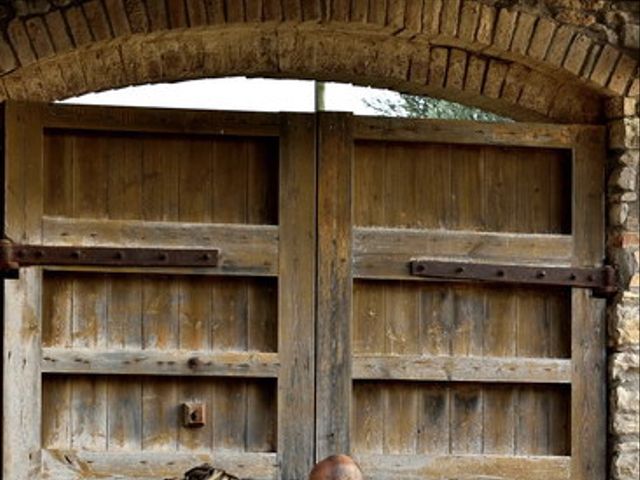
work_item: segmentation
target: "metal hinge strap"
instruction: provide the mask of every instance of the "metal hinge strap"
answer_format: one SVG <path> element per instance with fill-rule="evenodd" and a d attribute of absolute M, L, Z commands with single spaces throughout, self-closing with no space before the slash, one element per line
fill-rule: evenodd
<path fill-rule="evenodd" d="M 116 267 L 172 267 L 209 268 L 218 266 L 219 249 L 185 249 L 163 248 L 135 248 L 56 246 L 26 245 L 13 244 L 10 240 L 4 239 L 0 241 L 0 271 L 3 278 L 16 278 L 20 268 L 32 266 L 93 266 Z"/>
<path fill-rule="evenodd" d="M 593 268 L 551 267 L 540 267 L 500 264 L 473 263 L 450 261 L 415 260 L 410 262 L 410 273 L 414 276 L 451 281 L 476 281 L 483 282 L 534 285 L 561 286 L 592 289 L 596 297 L 607 297 L 617 293 L 616 276 L 615 268 L 608 266 Z"/>

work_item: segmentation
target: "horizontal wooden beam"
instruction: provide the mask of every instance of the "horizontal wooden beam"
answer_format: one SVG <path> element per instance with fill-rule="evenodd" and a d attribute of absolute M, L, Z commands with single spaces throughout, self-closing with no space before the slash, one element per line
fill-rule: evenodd
<path fill-rule="evenodd" d="M 275 113 L 214 111 L 155 108 L 139 108 L 49 104 L 25 104 L 29 108 L 42 108 L 42 118 L 45 128 L 64 129 L 100 130 L 110 132 L 140 132 L 186 134 L 201 134 L 247 136 L 278 136 L 280 129 L 280 115 Z"/>
<path fill-rule="evenodd" d="M 355 355 L 353 362 L 353 378 L 357 380 L 394 380 L 417 381 L 441 381 L 511 383 L 563 383 L 567 384 L 571 382 L 571 361 L 565 359 L 473 357 L 432 356 L 410 355 L 379 356 L 371 355 Z"/>
<path fill-rule="evenodd" d="M 43 348 L 41 366 L 43 373 L 118 375 L 205 376 L 248 377 L 277 378 L 279 369 L 278 353 L 246 352 L 208 352 L 173 350 L 110 350 L 88 349 Z"/>
<path fill-rule="evenodd" d="M 548 124 L 506 123 L 486 123 L 467 121 L 416 119 L 406 119 L 375 117 L 355 116 L 354 121 L 354 137 L 358 140 L 398 141 L 419 142 L 430 142 L 448 144 L 466 144 L 555 148 L 572 148 L 580 133 L 586 131 L 584 126 Z M 602 135 L 603 128 L 590 127 L 595 135 Z"/>
<path fill-rule="evenodd" d="M 439 480 L 445 478 L 454 478 L 462 480 L 482 479 L 501 480 L 570 480 L 570 457 L 544 456 L 509 456 L 487 455 L 435 455 L 431 456 L 417 455 L 370 455 L 356 455 L 356 459 L 368 478 L 380 478 L 410 480 Z"/>
<path fill-rule="evenodd" d="M 411 275 L 409 265 L 412 260 L 433 258 L 475 262 L 498 263 L 513 263 L 516 258 L 518 264 L 536 266 L 571 266 L 573 251 L 573 240 L 571 236 L 557 235 L 486 233 L 461 231 L 423 230 L 391 228 L 367 228 L 359 227 L 354 230 L 354 274 L 356 278 L 412 280 L 424 280 Z"/>
<path fill-rule="evenodd" d="M 220 250 L 218 266 L 214 268 L 145 268 L 141 269 L 122 267 L 118 267 L 117 272 L 128 271 L 150 273 L 180 273 L 185 274 L 270 276 L 277 275 L 278 267 L 278 226 L 230 224 L 215 224 L 105 220 L 44 216 L 43 221 L 43 240 L 46 245 L 75 246 L 135 247 L 140 248 L 156 247 L 161 248 L 214 248 Z M 102 267 L 61 267 L 61 269 L 110 271 Z"/>
<path fill-rule="evenodd" d="M 166 478 L 182 478 L 186 471 L 205 462 L 240 478 L 249 478 L 257 480 L 273 480 L 278 470 L 276 453 L 239 453 L 224 451 L 183 453 L 165 452 L 115 452 L 60 450 L 42 450 L 42 478 L 61 480 L 74 480 L 80 478 L 107 478 L 111 479 L 122 478 L 141 480 L 156 480 Z"/>

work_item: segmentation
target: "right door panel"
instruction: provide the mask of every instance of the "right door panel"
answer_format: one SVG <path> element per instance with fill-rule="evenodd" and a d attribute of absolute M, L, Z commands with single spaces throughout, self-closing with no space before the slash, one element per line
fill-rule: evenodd
<path fill-rule="evenodd" d="M 602 224 L 588 221 L 583 209 L 591 209 L 592 218 L 601 215 L 603 132 L 591 127 L 577 127 L 354 118 L 348 166 L 352 180 L 351 210 L 353 277 L 349 326 L 343 363 L 351 365 L 351 391 L 348 445 L 370 478 L 436 479 L 485 478 L 547 480 L 600 478 L 604 453 L 600 446 L 606 430 L 598 419 L 585 429 L 582 416 L 605 418 L 604 396 L 594 380 L 585 385 L 584 375 L 602 375 L 602 301 L 593 299 L 588 292 L 559 287 L 432 281 L 410 276 L 409 262 L 418 259 L 544 266 L 598 266 L 602 260 Z M 319 270 L 328 261 L 320 245 Z M 324 162 L 320 135 L 320 182 Z M 329 397 L 319 388 L 318 400 Z M 324 325 L 321 310 L 317 325 Z"/>

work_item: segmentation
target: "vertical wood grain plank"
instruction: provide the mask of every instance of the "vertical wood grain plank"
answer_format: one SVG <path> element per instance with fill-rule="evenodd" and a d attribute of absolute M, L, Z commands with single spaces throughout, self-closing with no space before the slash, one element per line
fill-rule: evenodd
<path fill-rule="evenodd" d="M 213 299 L 211 323 L 211 338 L 213 350 L 247 351 L 248 308 L 247 287 L 246 281 L 239 279 L 226 279 L 221 282 L 216 282 L 213 292 Z M 213 396 L 213 444 L 216 449 L 236 449 L 244 450 L 247 410 L 246 385 L 241 380 L 215 382 Z M 237 208 L 234 204 L 230 208 Z"/>
<path fill-rule="evenodd" d="M 419 312 L 419 305 L 417 301 L 417 289 L 414 285 L 400 284 L 388 284 L 385 290 L 385 329 L 386 353 L 398 355 L 417 354 L 420 349 Z M 384 431 L 384 452 L 390 454 L 415 454 L 417 446 L 418 402 L 418 392 L 415 384 L 393 383 L 385 387 L 387 397 L 385 406 Z M 393 203 L 387 200 L 387 211 L 393 208 Z"/>
<path fill-rule="evenodd" d="M 178 172 L 179 164 L 177 156 L 173 155 L 178 149 L 179 142 L 175 139 L 159 139 L 147 137 L 143 139 L 142 168 L 142 219 L 149 221 L 164 221 L 177 219 L 179 207 L 178 200 L 179 177 Z M 144 349 L 175 349 L 179 348 L 180 289 L 179 280 L 171 277 L 156 276 L 142 280 L 142 341 Z M 179 410 L 177 384 L 174 378 L 147 378 L 142 381 L 142 450 L 173 451 L 177 449 Z"/>
<path fill-rule="evenodd" d="M 278 383 L 278 453 L 281 464 L 281 480 L 295 480 L 307 476 L 315 460 L 314 415 L 315 332 L 314 334 L 316 263 L 316 226 L 315 222 L 316 194 L 315 118 L 310 115 L 282 115 L 282 133 L 280 147 L 279 253 L 278 320 L 278 350 L 281 366 Z"/>
<path fill-rule="evenodd" d="M 41 439 L 40 423 L 33 420 L 33 413 L 41 411 L 42 383 L 40 369 L 42 273 L 40 269 L 29 269 L 21 274 L 20 279 L 8 282 L 4 284 L 3 409 L 3 478 L 25 480 L 39 476 Z M 39 107 L 32 105 L 19 105 L 8 103 L 5 107 L 5 191 L 4 234 L 15 241 L 40 242 L 42 234 L 40 224 L 43 208 L 43 129 L 40 118 Z"/>
<path fill-rule="evenodd" d="M 572 477 L 588 480 L 594 480 L 606 476 L 606 425 L 606 362 L 605 339 L 605 302 L 591 297 L 587 291 L 575 289 L 572 293 L 572 379 L 571 402 L 572 424 L 571 431 Z M 600 265 L 604 256 L 604 129 L 595 132 L 585 129 L 578 138 L 573 158 L 574 174 L 573 229 L 575 245 L 575 260 L 581 264 Z"/>
<path fill-rule="evenodd" d="M 479 386 L 471 384 L 467 385 L 463 384 L 451 385 L 451 417 L 450 421 L 451 429 L 451 454 L 478 454 L 482 452 L 482 446 L 483 424 L 482 420 L 483 400 L 482 390 Z"/>
<path fill-rule="evenodd" d="M 484 174 L 484 162 L 478 147 L 472 146 L 457 146 L 450 151 L 452 164 L 451 171 L 451 223 L 450 228 L 461 230 L 484 230 L 483 205 L 484 199 L 482 193 Z"/>
<path fill-rule="evenodd" d="M 109 217 L 117 219 L 142 219 L 142 200 L 143 142 L 135 137 L 110 137 L 105 148 L 106 163 L 109 172 L 108 183 L 107 205 Z M 112 275 L 107 277 L 107 284 L 109 288 L 108 321 L 107 330 L 108 338 L 107 343 L 110 348 L 142 348 L 142 286 L 141 277 L 134 275 Z M 142 446 L 142 385 L 139 378 L 110 378 L 108 382 L 108 432 L 107 441 L 109 450 L 118 451 L 140 450 Z"/>
<path fill-rule="evenodd" d="M 73 203 L 73 138 L 68 134 L 51 132 L 45 135 L 45 145 L 44 149 L 45 159 L 44 167 L 45 171 L 45 191 L 44 212 L 49 215 L 62 216 L 68 216 L 72 213 Z"/>
<path fill-rule="evenodd" d="M 549 425 L 548 420 L 548 402 L 540 388 L 523 387 L 519 390 L 516 447 L 516 454 L 547 454 Z M 517 355 L 521 357 L 539 358 L 548 356 L 548 331 L 546 320 L 545 298 L 541 292 L 533 290 L 523 290 L 518 302 L 518 320 Z"/>
<path fill-rule="evenodd" d="M 150 221 L 169 221 L 178 219 L 179 204 L 178 200 L 179 184 L 179 174 L 181 143 L 177 138 L 160 138 L 146 137 L 143 141 L 142 175 L 143 179 L 142 190 L 142 211 L 144 219 Z"/>
<path fill-rule="evenodd" d="M 386 165 L 383 146 L 375 142 L 358 142 L 354 147 L 354 202 L 353 206 L 354 224 L 360 226 L 371 226 L 382 225 L 384 220 L 383 209 Z"/>
<path fill-rule="evenodd" d="M 419 405 L 418 443 L 417 448 L 417 454 L 446 454 L 450 453 L 451 430 L 450 427 L 450 414 L 451 410 L 450 403 L 449 387 L 442 384 L 432 384 L 420 388 Z"/>
<path fill-rule="evenodd" d="M 356 144 L 354 151 L 353 195 L 354 225 L 378 225 L 384 223 L 384 182 L 386 163 L 379 155 L 382 146 L 372 142 Z M 385 285 L 374 282 L 355 281 L 353 287 L 353 354 L 369 353 L 380 354 L 385 353 Z M 384 402 L 386 395 L 384 384 L 375 382 L 355 382 L 353 391 L 351 449 L 355 452 L 383 454 L 384 424 Z"/>
<path fill-rule="evenodd" d="M 434 229 L 445 228 L 447 219 L 448 202 L 451 192 L 451 146 L 436 144 L 426 144 L 420 146 L 416 153 L 416 169 L 415 173 L 416 191 L 416 205 L 414 213 L 418 217 L 417 228 L 427 228 Z"/>
<path fill-rule="evenodd" d="M 213 220 L 212 194 L 213 190 L 212 140 L 182 137 L 176 140 L 176 146 L 181 145 L 183 158 L 175 157 L 179 162 L 178 212 L 180 221 L 205 223 Z M 204 278 L 186 276 L 179 278 L 179 345 L 181 350 L 209 350 L 211 343 L 213 299 L 211 282 Z M 205 403 L 207 410 L 206 424 L 202 428 L 185 428 L 180 420 L 178 432 L 178 449 L 186 451 L 208 450 L 212 448 L 214 406 L 212 383 L 192 378 L 183 378 L 178 381 L 178 398 L 180 403 L 187 402 Z"/>
<path fill-rule="evenodd" d="M 516 227 L 517 219 L 517 212 L 515 207 L 518 169 L 518 159 L 516 153 L 513 149 L 501 147 L 482 147 L 485 165 L 484 188 L 483 192 L 485 213 L 484 212 L 485 226 L 488 231 L 507 232 L 518 231 Z"/>
<path fill-rule="evenodd" d="M 177 446 L 178 424 L 179 407 L 177 401 L 177 386 L 175 380 L 170 378 L 163 379 L 147 378 L 142 381 L 142 414 L 143 418 L 142 433 L 142 448 L 146 450 L 175 451 Z M 143 280 L 143 347 L 149 349 L 176 349 L 179 345 L 178 333 L 179 301 L 176 281 L 170 278 L 155 277 Z"/>
<path fill-rule="evenodd" d="M 319 116 L 318 151 L 318 235 L 317 324 L 317 398 L 316 451 L 318 458 L 349 451 L 352 383 L 351 378 L 351 332 L 352 298 L 351 246 L 352 236 L 352 180 L 353 156 L 352 119 L 347 114 L 326 113 Z"/>
<path fill-rule="evenodd" d="M 73 305 L 72 301 L 73 289 L 73 280 L 66 275 L 49 274 L 45 278 L 43 300 L 43 325 L 42 342 L 43 346 L 71 347 L 71 329 Z M 58 448 L 67 449 L 71 447 L 71 413 L 70 409 L 71 399 L 71 385 L 72 379 L 62 376 L 55 376 L 43 379 L 42 422 L 42 446 L 48 448 Z"/>
<path fill-rule="evenodd" d="M 107 199 L 108 185 L 106 140 L 105 136 L 77 135 L 74 142 L 73 217 L 106 218 L 108 214 Z M 92 450 L 107 450 L 107 380 L 83 375 L 75 380 L 72 387 L 72 448 Z M 73 314 L 73 347 L 107 347 L 107 326 L 108 310 L 106 277 L 100 274 L 92 275 L 77 275 L 74 281 Z"/>
<path fill-rule="evenodd" d="M 277 190 L 274 186 L 277 182 L 278 165 L 275 153 L 276 145 L 270 142 L 258 142 L 254 140 L 247 144 L 247 206 L 246 221 L 250 224 L 268 224 L 277 222 Z M 277 305 L 274 300 L 277 296 L 277 286 L 269 279 L 253 279 L 247 281 L 247 320 L 246 347 L 248 351 L 277 352 Z M 247 402 L 246 421 L 246 451 L 272 452 L 276 450 L 276 423 L 273 413 L 277 408 L 272 381 L 248 381 L 246 387 Z"/>
<path fill-rule="evenodd" d="M 417 186 L 415 181 L 416 175 L 416 159 L 412 147 L 399 145 L 387 144 L 384 151 L 385 161 L 384 189 L 385 225 L 393 227 L 414 227 L 416 222 L 416 190 Z"/>
<path fill-rule="evenodd" d="M 486 386 L 484 390 L 483 419 L 483 452 L 487 454 L 513 454 L 515 449 L 515 399 L 517 394 L 514 386 Z M 487 308 L 485 320 L 484 339 L 484 356 L 499 357 L 516 357 L 517 297 L 516 289 L 508 288 L 495 288 L 487 292 Z M 510 225 L 507 221 L 503 225 Z"/>

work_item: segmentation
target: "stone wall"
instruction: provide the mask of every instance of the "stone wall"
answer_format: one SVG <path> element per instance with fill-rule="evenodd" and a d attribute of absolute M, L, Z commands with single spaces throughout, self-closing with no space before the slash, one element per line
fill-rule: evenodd
<path fill-rule="evenodd" d="M 456 100 L 524 120 L 609 124 L 610 144 L 608 174 L 607 257 L 618 267 L 625 290 L 609 305 L 610 429 L 611 479 L 637 480 L 639 472 L 639 384 L 640 380 L 638 204 L 639 112 L 640 1 L 634 0 L 154 0 L 9 0 L 0 2 L 0 98 L 48 100 L 130 84 L 234 74 L 333 79 L 433 95 Z"/>
<path fill-rule="evenodd" d="M 638 271 L 640 260 L 638 230 L 638 172 L 640 152 L 640 125 L 638 97 L 611 99 L 608 108 L 611 156 L 608 189 L 608 238 L 607 253 L 609 258 L 618 268 L 624 284 L 628 286 L 626 290 L 609 308 L 610 388 L 611 476 L 613 480 L 628 480 L 640 478 L 640 357 L 640 316 L 639 299 L 640 277 Z"/>

